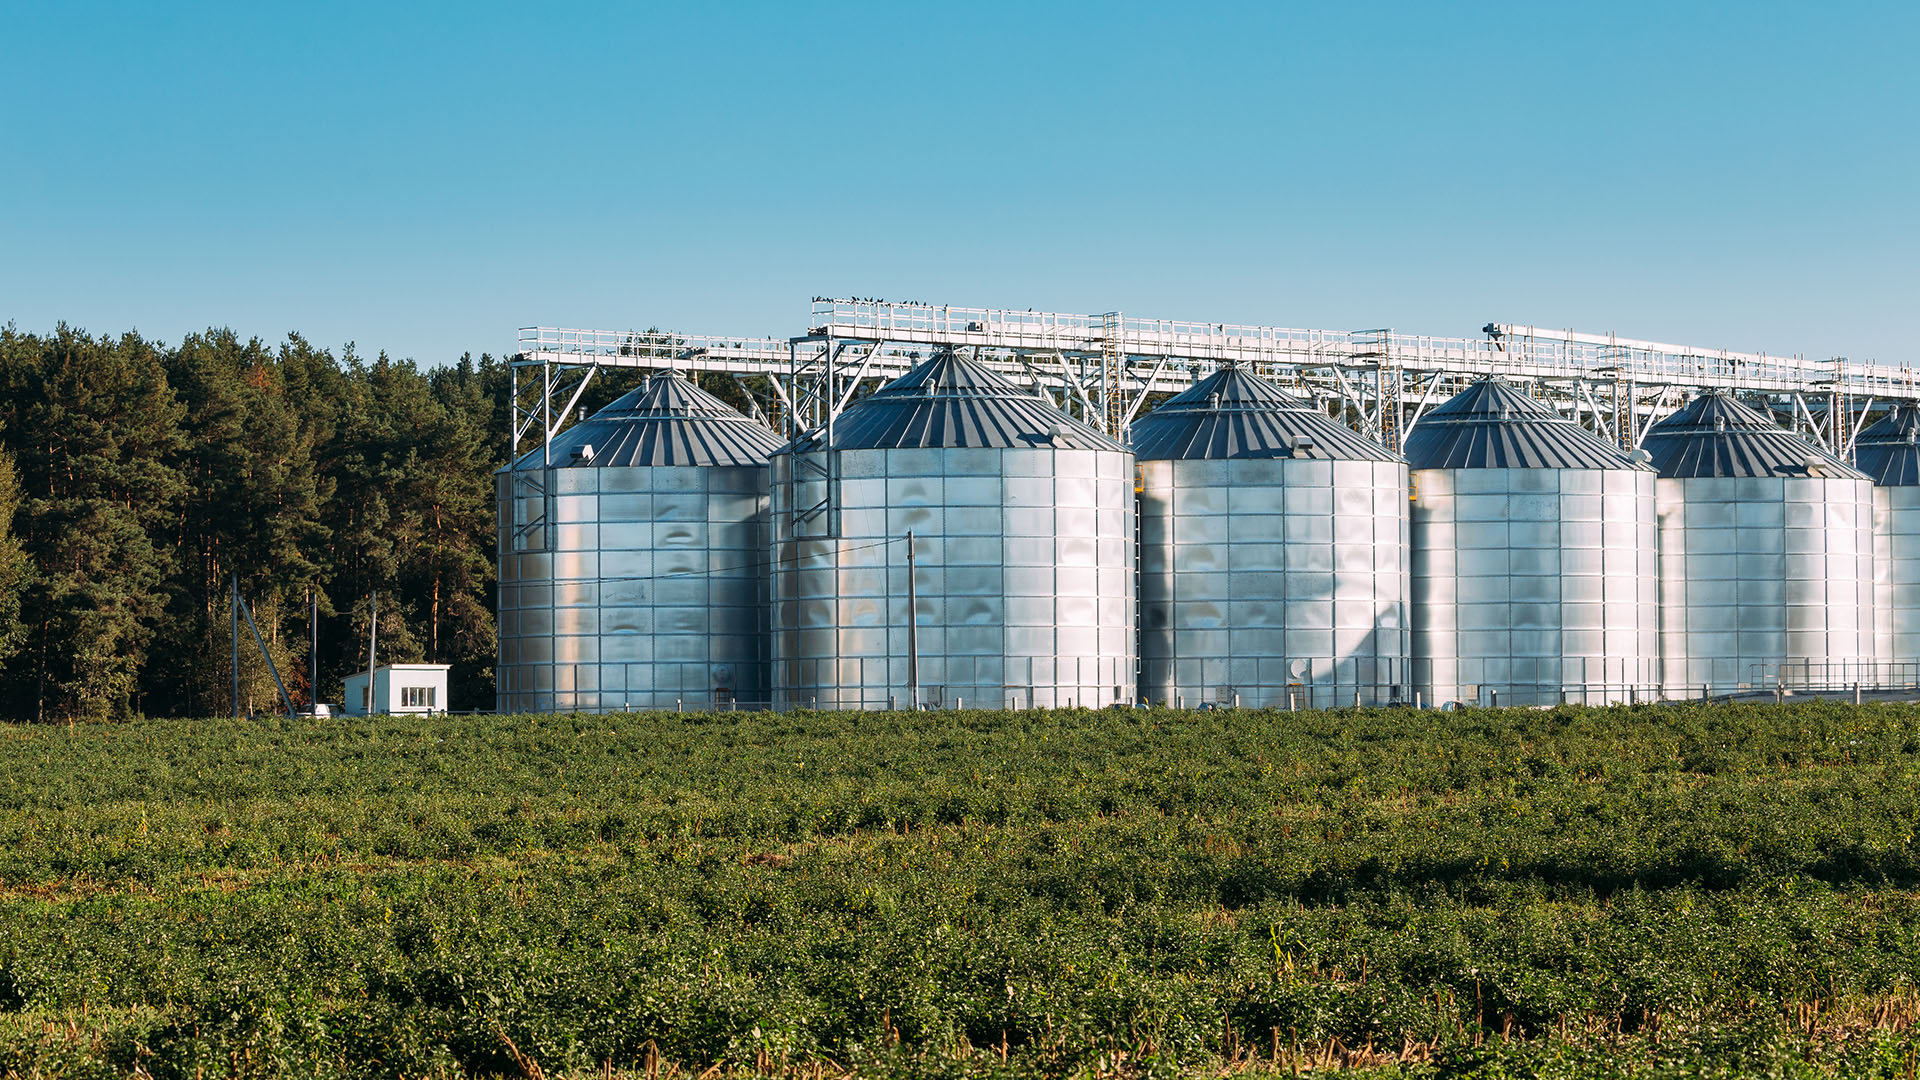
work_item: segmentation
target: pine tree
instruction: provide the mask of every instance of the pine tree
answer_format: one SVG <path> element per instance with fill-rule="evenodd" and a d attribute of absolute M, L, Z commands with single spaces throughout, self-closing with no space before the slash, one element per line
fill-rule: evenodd
<path fill-rule="evenodd" d="M 290 400 L 279 359 L 257 339 L 241 342 L 229 329 L 188 336 L 166 359 L 169 381 L 185 407 L 184 425 L 193 435 L 180 460 L 187 488 L 172 537 L 179 569 L 172 583 L 166 630 L 147 678 L 148 700 L 157 710 L 203 714 L 231 709 L 231 580 L 235 573 L 275 662 L 305 698 L 305 596 L 322 571 L 316 560 L 326 539 L 320 519 L 324 488 L 315 466 L 316 424 Z M 277 698 L 267 667 L 247 634 L 242 651 L 243 696 L 258 704 Z"/>
<path fill-rule="evenodd" d="M 439 423 L 422 435 L 422 481 L 414 489 L 424 514 L 420 542 L 407 561 L 406 571 L 427 594 L 427 659 L 451 664 L 449 697 L 463 705 L 478 706 L 491 699 L 496 643 L 494 605 L 495 579 L 494 461 L 487 427 L 495 409 L 469 356 L 430 375 L 429 384 L 441 412 Z"/>
<path fill-rule="evenodd" d="M 422 539 L 421 488 L 425 466 L 421 462 L 422 433 L 433 430 L 441 416 L 425 380 L 411 362 L 395 362 L 382 355 L 369 365 L 347 347 L 340 361 L 341 382 L 335 392 L 332 437 L 321 449 L 321 469 L 335 481 L 335 494 L 325 507 L 325 523 L 330 531 L 329 560 L 335 598 L 350 614 L 332 625 L 339 642 L 328 682 L 364 667 L 367 598 L 380 591 L 380 657 L 399 663 L 423 659 L 421 591 L 403 586 L 403 568 Z"/>
<path fill-rule="evenodd" d="M 167 579 L 175 567 L 163 539 L 184 493 L 175 461 L 182 448 L 181 414 L 155 347 L 132 334 L 95 340 L 64 325 L 45 338 L 0 330 L 0 420 L 10 431 L 22 493 L 15 529 L 36 570 L 21 605 L 29 641 L 2 677 L 14 714 L 40 719 L 90 719 L 131 714 L 146 649 L 165 604 Z"/>
<path fill-rule="evenodd" d="M 173 349 L 132 336 L 94 339 L 64 326 L 47 336 L 24 335 L 10 325 L 0 329 L 0 661 L 0 717 L 50 719 L 107 717 L 139 711 L 207 715 L 231 709 L 231 584 L 234 574 L 295 700 L 336 700 L 343 676 L 364 667 L 370 594 L 380 592 L 380 658 L 392 662 L 427 660 L 451 664 L 453 706 L 490 703 L 496 642 L 493 469 L 505 463 L 511 440 L 511 367 L 487 354 L 430 371 L 382 356 L 368 364 L 348 345 L 337 357 L 294 334 L 275 349 L 220 329 L 190 336 Z M 277 698 L 264 663 L 243 629 L 242 706 L 266 707 Z M 316 596 L 322 617 L 319 686 L 307 685 L 307 605 Z M 596 384 L 595 397 L 608 400 L 645 374 L 626 370 Z"/>
<path fill-rule="evenodd" d="M 12 524 L 19 505 L 19 491 L 16 472 L 11 455 L 0 449 L 0 661 L 5 661 L 18 652 L 25 635 L 25 627 L 21 620 L 21 596 L 31 580 L 31 565 L 18 539 L 12 535 Z"/>

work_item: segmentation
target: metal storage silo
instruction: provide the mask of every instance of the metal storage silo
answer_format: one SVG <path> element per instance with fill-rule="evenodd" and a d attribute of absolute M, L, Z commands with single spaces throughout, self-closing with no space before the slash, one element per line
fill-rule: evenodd
<path fill-rule="evenodd" d="M 1510 385 L 1487 378 L 1429 412 L 1410 429 L 1404 445 L 1413 483 L 1411 532 L 1414 682 L 1429 701 L 1514 704 L 1618 702 L 1653 693 L 1659 682 L 1658 593 L 1654 472 L 1649 467 Z"/>
<path fill-rule="evenodd" d="M 1879 683 L 1909 685 L 1920 682 L 1920 406 L 1905 404 L 1894 407 L 1885 418 L 1861 431 L 1855 440 L 1855 465 L 1874 482 L 1875 641 Z"/>
<path fill-rule="evenodd" d="M 944 350 L 775 455 L 773 464 L 774 696 L 777 707 L 882 708 L 912 702 L 915 656 L 919 702 L 935 706 L 1024 707 L 1104 704 L 1130 698 L 1135 689 L 1133 458 L 1124 447 L 984 367 Z M 908 532 L 913 533 L 911 580 L 918 612 L 908 634 Z"/>
<path fill-rule="evenodd" d="M 1714 695 L 1778 685 L 1843 684 L 1871 675 L 1873 626 L 1872 484 L 1865 476 L 1723 393 L 1709 391 L 1650 429 L 1643 443 L 1659 472 L 1663 668 L 1669 697 Z"/>
<path fill-rule="evenodd" d="M 1163 404 L 1132 425 L 1132 441 L 1139 464 L 1141 557 L 1141 695 L 1154 701 L 1308 707 L 1411 700 L 1407 608 L 1407 466 L 1397 456 L 1253 373 L 1227 366 Z"/>
<path fill-rule="evenodd" d="M 502 712 L 715 706 L 735 702 L 764 704 L 768 699 L 766 558 L 768 461 L 781 439 L 670 371 L 661 373 L 500 472 L 499 641 L 497 708 Z"/>

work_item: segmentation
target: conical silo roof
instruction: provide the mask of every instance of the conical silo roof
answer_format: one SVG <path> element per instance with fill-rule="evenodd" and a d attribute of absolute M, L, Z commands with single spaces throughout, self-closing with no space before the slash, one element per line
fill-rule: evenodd
<path fill-rule="evenodd" d="M 1833 455 L 1778 427 L 1768 417 L 1720 391 L 1705 392 L 1676 413 L 1653 425 L 1642 443 L 1661 477 L 1679 479 L 1706 477 L 1741 478 L 1806 475 L 1817 465 L 1823 475 L 1864 478 Z"/>
<path fill-rule="evenodd" d="M 783 443 L 777 435 L 670 371 L 661 371 L 587 419 L 563 431 L 550 442 L 546 458 L 538 448 L 521 457 L 514 468 L 539 468 L 548 460 L 554 467 L 761 466 Z M 576 449 L 592 446 L 592 457 L 576 456 Z"/>
<path fill-rule="evenodd" d="M 1604 469 L 1645 469 L 1615 446 L 1501 380 L 1491 377 L 1477 382 L 1424 415 L 1407 433 L 1403 451 L 1411 469 L 1507 468 Z"/>
<path fill-rule="evenodd" d="M 1142 460 L 1197 459 L 1300 458 L 1395 461 L 1398 457 L 1310 404 L 1251 372 L 1226 366 L 1133 422 L 1131 436 L 1136 457 Z"/>
<path fill-rule="evenodd" d="M 1895 406 L 1885 417 L 1860 432 L 1855 441 L 1855 466 L 1880 486 L 1920 486 L 1920 406 L 1905 404 Z"/>
<path fill-rule="evenodd" d="M 1124 451 L 1126 447 L 1059 411 L 1049 402 L 978 363 L 944 349 L 870 395 L 852 404 L 834 420 L 832 450 L 931 448 L 1025 448 Z M 787 448 L 791 450 L 824 450 L 824 429 L 808 433 Z"/>

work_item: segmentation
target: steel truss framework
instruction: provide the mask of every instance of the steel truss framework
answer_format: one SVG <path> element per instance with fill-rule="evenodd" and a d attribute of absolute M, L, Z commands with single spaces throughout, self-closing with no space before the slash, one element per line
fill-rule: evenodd
<path fill-rule="evenodd" d="M 1511 324 L 1487 324 L 1480 339 L 1416 336 L 1388 330 L 1334 331 L 1145 319 L 1114 312 L 1087 315 L 860 300 L 814 299 L 805 333 L 792 338 L 728 338 L 660 332 L 523 328 L 513 360 L 513 455 L 547 443 L 568 423 L 588 383 L 600 368 L 663 368 L 731 375 L 740 381 L 761 420 L 790 436 L 826 426 L 865 389 L 903 373 L 937 347 L 971 350 L 981 361 L 1050 398 L 1065 411 L 1119 438 L 1156 396 L 1177 392 L 1226 363 L 1239 364 L 1308 396 L 1367 435 L 1395 450 L 1426 410 L 1480 377 L 1495 373 L 1528 385 L 1534 394 L 1624 448 L 1637 448 L 1651 424 L 1703 389 L 1725 389 L 1766 405 L 1787 425 L 1842 457 L 1873 410 L 1920 397 L 1920 378 L 1913 367 L 1707 349 Z"/>

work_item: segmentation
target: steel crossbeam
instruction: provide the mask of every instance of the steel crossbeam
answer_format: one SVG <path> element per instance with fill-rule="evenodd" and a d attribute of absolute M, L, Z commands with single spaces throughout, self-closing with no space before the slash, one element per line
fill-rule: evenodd
<path fill-rule="evenodd" d="M 1535 394 L 1624 447 L 1636 447 L 1650 424 L 1694 391 L 1716 388 L 1766 398 L 1793 427 L 1831 449 L 1845 451 L 1871 408 L 1920 398 L 1920 373 L 1910 366 L 1718 350 L 1506 323 L 1489 323 L 1479 339 L 1410 335 L 1387 330 L 1340 331 L 1139 318 L 1116 312 L 1080 314 L 816 297 L 804 334 L 791 338 L 734 338 L 651 331 L 601 331 L 534 326 L 520 330 L 515 358 L 515 455 L 525 434 L 549 438 L 570 419 L 560 397 L 599 367 L 674 368 L 763 379 L 766 410 L 789 435 L 826 425 L 866 386 L 895 377 L 938 348 L 962 349 L 1016 381 L 1050 395 L 1062 409 L 1120 438 L 1153 396 L 1177 392 L 1225 363 L 1244 366 L 1296 390 L 1394 449 L 1424 410 L 1478 377 L 1496 374 L 1531 385 Z"/>

